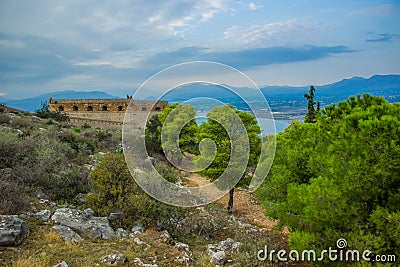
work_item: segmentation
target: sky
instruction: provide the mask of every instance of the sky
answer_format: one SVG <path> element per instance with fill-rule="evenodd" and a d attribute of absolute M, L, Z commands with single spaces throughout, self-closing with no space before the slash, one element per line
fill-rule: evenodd
<path fill-rule="evenodd" d="M 35 96 L 45 93 L 64 90 L 91 91 L 97 90 L 120 96 L 131 93 L 152 75 L 165 68 L 175 64 L 192 61 L 212 61 L 229 65 L 245 73 L 259 86 L 270 85 L 284 85 L 297 86 L 326 84 L 355 76 L 369 77 L 375 74 L 400 74 L 400 2 L 380 0 L 341 0 L 335 1 L 317 0 L 241 1 L 219 0 L 178 0 L 158 1 L 130 0 L 85 0 L 58 1 L 48 0 L 23 1 L 17 0 L 0 0 L 0 97 L 18 99 Z"/>

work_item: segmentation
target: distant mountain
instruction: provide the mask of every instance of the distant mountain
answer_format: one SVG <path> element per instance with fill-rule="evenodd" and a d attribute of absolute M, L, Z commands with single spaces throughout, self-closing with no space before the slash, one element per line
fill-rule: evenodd
<path fill-rule="evenodd" d="M 116 98 L 116 97 L 100 91 L 89 91 L 87 92 L 83 91 L 79 91 L 68 90 L 64 91 L 60 91 L 51 93 L 44 94 L 36 97 L 18 100 L 10 100 L 8 99 L 4 100 L 0 99 L 0 102 L 8 106 L 19 109 L 32 112 L 40 108 L 42 103 L 47 100 L 51 97 L 54 99 L 87 99 L 106 98 L 104 99 L 111 98 Z"/>
<path fill-rule="evenodd" d="M 393 93 L 398 95 L 400 88 L 400 75 L 375 75 L 370 78 L 355 77 L 330 84 L 315 87 L 317 91 L 316 96 L 321 97 L 327 100 L 330 99 L 334 102 L 341 101 L 352 95 L 362 94 L 366 93 L 374 95 L 380 95 L 384 96 Z M 238 98 L 232 92 L 219 86 L 199 84 L 192 84 L 174 90 L 165 95 L 163 98 L 170 101 L 184 101 L 196 97 L 208 97 L 223 100 L 233 99 Z M 309 86 L 294 87 L 288 86 L 266 86 L 259 89 L 267 99 L 284 98 L 289 98 L 295 100 L 303 99 L 303 95 L 308 92 Z M 248 88 L 236 88 L 240 95 L 249 98 L 257 96 L 254 89 Z"/>
<path fill-rule="evenodd" d="M 367 93 L 372 95 L 385 97 L 389 102 L 400 102 L 400 75 L 375 75 L 369 78 L 355 77 L 330 84 L 319 86 L 315 86 L 316 90 L 316 95 L 315 100 L 320 101 L 322 106 L 342 101 L 352 95 L 363 94 Z M 236 107 L 244 110 L 248 109 L 245 103 L 241 100 L 240 96 L 246 96 L 247 99 L 253 99 L 257 101 L 258 94 L 255 89 L 247 88 L 237 88 L 238 96 L 221 86 L 201 84 L 193 84 L 175 89 L 166 94 L 163 99 L 173 102 L 181 102 L 198 97 L 207 97 L 217 99 L 226 103 L 230 103 Z M 283 108 L 306 108 L 306 103 L 303 94 L 308 92 L 309 86 L 296 87 L 286 86 L 265 86 L 260 89 L 271 106 L 274 111 L 277 111 L 276 107 Z M 56 99 L 103 98 L 114 98 L 116 97 L 100 91 L 82 92 L 69 90 L 44 94 L 37 97 L 19 100 L 12 100 L 0 98 L 0 102 L 12 107 L 29 111 L 35 111 L 41 107 L 41 103 L 51 97 Z"/>

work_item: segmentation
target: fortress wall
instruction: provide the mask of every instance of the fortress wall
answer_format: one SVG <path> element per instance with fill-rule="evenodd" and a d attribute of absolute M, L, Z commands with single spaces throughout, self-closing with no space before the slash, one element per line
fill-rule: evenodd
<path fill-rule="evenodd" d="M 127 118 L 135 129 L 144 129 L 147 121 L 152 115 L 162 112 L 168 104 L 168 101 L 137 100 L 132 100 L 132 97 L 124 99 L 55 99 L 49 98 L 49 110 L 53 112 L 62 112 L 69 116 L 71 123 L 77 125 L 89 124 L 94 127 L 98 127 L 114 129 L 121 129 L 123 125 L 125 114 L 127 110 L 129 115 Z M 150 112 L 150 117 L 145 116 Z"/>

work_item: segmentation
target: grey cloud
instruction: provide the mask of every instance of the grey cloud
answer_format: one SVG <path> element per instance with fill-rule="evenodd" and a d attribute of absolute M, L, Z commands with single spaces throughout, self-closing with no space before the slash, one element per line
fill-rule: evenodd
<path fill-rule="evenodd" d="M 367 42 L 389 42 L 394 40 L 398 38 L 399 36 L 399 34 L 387 33 L 382 33 L 370 38 L 366 39 Z"/>

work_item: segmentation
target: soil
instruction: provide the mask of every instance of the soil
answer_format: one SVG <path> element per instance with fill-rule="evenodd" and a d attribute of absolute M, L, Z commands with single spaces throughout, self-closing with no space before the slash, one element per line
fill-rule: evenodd
<path fill-rule="evenodd" d="M 267 217 L 261 207 L 261 205 L 257 198 L 249 191 L 243 188 L 236 188 L 234 194 L 234 199 L 233 214 L 239 217 L 243 217 L 247 219 L 250 224 L 268 229 L 272 229 L 280 223 L 278 221 Z M 210 183 L 210 180 L 200 175 L 195 173 L 191 173 L 188 178 L 186 176 L 185 186 L 195 187 L 196 186 L 202 186 Z M 227 194 L 215 202 L 219 204 L 224 207 L 226 207 L 229 199 L 229 194 Z M 286 227 L 280 232 L 286 236 L 290 233 Z"/>

